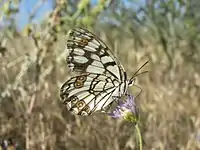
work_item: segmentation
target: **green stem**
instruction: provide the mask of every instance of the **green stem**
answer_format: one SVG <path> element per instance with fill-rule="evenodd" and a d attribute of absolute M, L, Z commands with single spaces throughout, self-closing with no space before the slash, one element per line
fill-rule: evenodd
<path fill-rule="evenodd" d="M 140 130 L 138 124 L 136 124 L 135 127 L 139 140 L 139 150 L 142 150 L 142 138 Z"/>

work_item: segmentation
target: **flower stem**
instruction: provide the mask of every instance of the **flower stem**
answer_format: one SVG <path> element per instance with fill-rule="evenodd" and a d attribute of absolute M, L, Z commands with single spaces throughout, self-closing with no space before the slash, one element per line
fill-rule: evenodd
<path fill-rule="evenodd" d="M 135 127 L 138 137 L 139 141 L 139 150 L 142 150 L 142 138 L 140 130 L 138 124 L 136 124 Z"/>

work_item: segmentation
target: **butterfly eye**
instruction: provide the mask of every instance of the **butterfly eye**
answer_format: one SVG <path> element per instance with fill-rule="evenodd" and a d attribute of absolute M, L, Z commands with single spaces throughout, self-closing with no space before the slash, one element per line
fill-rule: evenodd
<path fill-rule="evenodd" d="M 130 80 L 128 84 L 130 86 L 134 85 L 133 84 L 133 80 Z"/>

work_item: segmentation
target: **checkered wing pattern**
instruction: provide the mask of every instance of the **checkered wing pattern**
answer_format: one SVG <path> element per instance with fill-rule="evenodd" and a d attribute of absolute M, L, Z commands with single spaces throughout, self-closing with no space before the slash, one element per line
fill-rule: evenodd
<path fill-rule="evenodd" d="M 127 88 L 127 80 L 126 73 L 123 67 L 119 62 L 112 54 L 108 47 L 97 37 L 86 29 L 79 28 L 69 31 L 69 38 L 67 42 L 67 50 L 69 51 L 69 55 L 67 57 L 67 61 L 69 68 L 73 71 L 80 73 L 80 75 L 73 77 L 64 83 L 61 88 L 60 95 L 61 99 L 68 109 L 76 114 L 81 115 L 89 115 L 96 111 L 104 111 L 106 107 L 110 105 L 114 101 L 113 96 L 120 96 L 126 92 Z"/>

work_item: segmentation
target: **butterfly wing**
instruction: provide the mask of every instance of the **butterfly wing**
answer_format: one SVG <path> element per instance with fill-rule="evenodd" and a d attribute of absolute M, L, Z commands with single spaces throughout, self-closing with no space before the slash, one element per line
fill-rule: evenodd
<path fill-rule="evenodd" d="M 94 112 L 99 110 L 104 111 L 106 107 L 114 101 L 113 96 L 121 96 L 121 94 L 125 93 L 127 89 L 127 77 L 123 67 L 112 54 L 107 46 L 103 42 L 90 32 L 84 29 L 79 28 L 69 31 L 69 38 L 67 42 L 67 50 L 69 51 L 69 55 L 67 56 L 67 60 L 69 68 L 73 71 L 80 73 L 80 76 L 73 77 L 64 83 L 61 88 L 60 95 L 63 102 L 68 108 L 68 109 L 76 114 L 83 115 L 88 115 Z"/>
<path fill-rule="evenodd" d="M 118 95 L 119 87 L 120 83 L 116 80 L 110 79 L 112 78 L 101 74 L 87 73 L 88 74 L 83 74 L 79 76 L 73 77 L 64 83 L 61 88 L 60 95 L 61 98 L 63 102 L 67 107 L 69 110 L 76 114 L 81 115 L 89 115 L 93 112 L 98 111 L 103 111 L 112 101 L 113 103 L 113 96 L 117 96 Z"/>
<path fill-rule="evenodd" d="M 105 74 L 108 76 L 113 76 L 119 80 L 123 80 L 123 77 L 125 72 L 123 67 L 112 54 L 108 47 L 97 37 L 86 29 L 79 28 L 77 29 L 71 30 L 69 33 L 69 38 L 67 42 L 67 49 L 69 52 L 69 54 L 67 58 L 68 65 L 71 70 L 74 71 L 81 73 L 90 73 Z"/>

